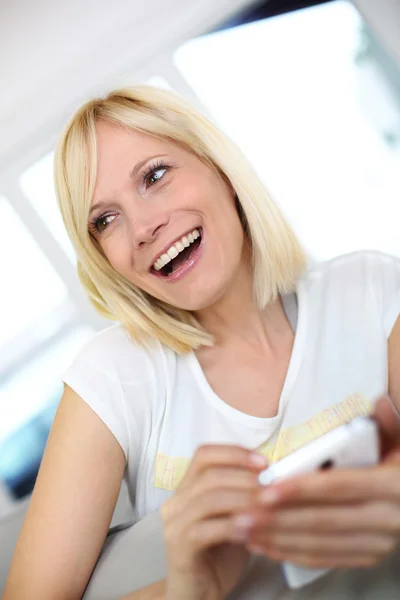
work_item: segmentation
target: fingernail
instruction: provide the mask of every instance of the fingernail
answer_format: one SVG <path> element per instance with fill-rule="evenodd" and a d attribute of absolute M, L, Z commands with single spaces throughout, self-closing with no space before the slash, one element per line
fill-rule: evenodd
<path fill-rule="evenodd" d="M 236 541 L 243 541 L 241 542 L 247 541 L 249 534 L 251 528 L 255 521 L 255 519 L 250 515 L 242 514 L 235 517 L 233 523 L 233 532 L 232 539 Z"/>
<path fill-rule="evenodd" d="M 269 487 L 263 490 L 260 495 L 260 499 L 263 504 L 273 504 L 278 502 L 280 498 L 280 497 L 279 493 L 277 489 L 271 486 L 269 486 Z"/>
<path fill-rule="evenodd" d="M 234 518 L 234 526 L 235 530 L 240 531 L 246 531 L 246 532 L 254 525 L 255 521 L 254 517 L 252 515 L 244 514 L 240 514 Z"/>
<path fill-rule="evenodd" d="M 249 460 L 252 465 L 255 466 L 260 467 L 264 467 L 268 466 L 268 463 L 267 458 L 260 454 L 255 452 L 252 452 L 249 456 Z"/>
<path fill-rule="evenodd" d="M 234 529 L 231 536 L 231 540 L 237 542 L 247 542 L 249 535 L 248 531 L 246 530 Z"/>
<path fill-rule="evenodd" d="M 249 545 L 249 550 L 254 554 L 260 555 L 264 555 L 264 549 L 260 546 L 255 545 L 251 545 L 250 547 Z"/>

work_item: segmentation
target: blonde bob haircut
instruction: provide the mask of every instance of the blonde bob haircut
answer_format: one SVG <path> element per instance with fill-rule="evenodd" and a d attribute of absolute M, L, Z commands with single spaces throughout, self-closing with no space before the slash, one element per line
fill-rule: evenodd
<path fill-rule="evenodd" d="M 79 278 L 95 308 L 106 318 L 120 322 L 137 342 L 147 346 L 154 338 L 181 354 L 204 345 L 212 345 L 214 341 L 211 335 L 202 328 L 192 313 L 172 306 L 153 297 L 132 284 L 112 267 L 88 229 L 88 219 L 97 173 L 97 155 L 96 122 L 103 120 L 176 143 L 192 153 L 229 182 L 235 192 L 239 215 L 252 250 L 252 263 L 255 301 L 261 310 L 279 295 L 287 293 L 294 289 L 296 279 L 305 269 L 305 256 L 302 248 L 287 222 L 247 160 L 234 143 L 187 101 L 175 93 L 145 85 L 140 85 L 112 91 L 106 97 L 93 99 L 77 110 L 68 123 L 57 146 L 54 169 L 56 191 L 65 226 L 77 254 Z"/>

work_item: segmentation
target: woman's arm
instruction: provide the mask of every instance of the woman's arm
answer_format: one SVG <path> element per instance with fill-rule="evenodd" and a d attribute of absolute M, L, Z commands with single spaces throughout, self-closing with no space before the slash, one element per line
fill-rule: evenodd
<path fill-rule="evenodd" d="M 165 580 L 158 582 L 153 584 L 147 587 L 124 596 L 119 600 L 164 600 L 165 598 L 166 584 Z"/>
<path fill-rule="evenodd" d="M 389 394 L 397 409 L 400 411 L 400 317 L 399 317 L 393 329 L 389 339 Z"/>
<path fill-rule="evenodd" d="M 125 466 L 125 458 L 122 448 L 108 428 L 84 401 L 71 389 L 66 387 L 52 427 L 33 494 L 15 551 L 4 594 L 2 600 L 30 600 L 35 597 L 44 600 L 80 600 L 83 594 L 103 545 L 111 520 L 118 496 Z"/>

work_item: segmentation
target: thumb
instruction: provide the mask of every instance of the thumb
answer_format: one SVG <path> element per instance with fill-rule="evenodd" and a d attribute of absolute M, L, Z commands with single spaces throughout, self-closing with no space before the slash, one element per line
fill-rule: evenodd
<path fill-rule="evenodd" d="M 380 430 L 383 456 L 396 449 L 400 449 L 400 415 L 388 396 L 382 396 L 376 401 L 375 410 L 372 416 L 378 424 Z"/>

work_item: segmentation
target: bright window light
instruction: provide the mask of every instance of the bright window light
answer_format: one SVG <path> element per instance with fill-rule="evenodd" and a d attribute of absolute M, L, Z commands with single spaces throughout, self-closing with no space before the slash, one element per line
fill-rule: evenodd
<path fill-rule="evenodd" d="M 173 89 L 167 80 L 161 76 L 156 75 L 150 78 L 146 81 L 146 84 L 154 86 L 162 89 L 171 90 Z"/>
<path fill-rule="evenodd" d="M 220 126 L 231 136 L 246 154 L 288 217 L 310 254 L 320 260 L 355 250 L 373 248 L 400 256 L 400 238 L 398 230 L 400 219 L 400 126 L 399 73 L 370 34 L 355 8 L 347 1 L 336 1 L 208 35 L 188 42 L 177 51 L 174 58 L 176 65 Z"/>
<path fill-rule="evenodd" d="M 23 192 L 46 225 L 55 239 L 66 253 L 72 262 L 75 262 L 75 253 L 67 235 L 58 206 L 54 189 L 53 174 L 53 167 L 54 153 L 51 152 L 27 169 L 22 175 L 20 181 L 21 188 Z"/>
<path fill-rule="evenodd" d="M 72 362 L 78 351 L 87 340 L 92 337 L 94 332 L 90 326 L 81 326 L 48 347 L 45 351 L 41 352 L 12 378 L 0 384 L 0 443 L 25 423 L 45 409 L 49 404 L 57 401 L 62 393 L 62 387 L 61 376 Z"/>
<path fill-rule="evenodd" d="M 1 271 L 2 289 L 0 299 L 0 347 L 10 341 L 38 319 L 67 300 L 68 292 L 63 282 L 14 210 L 11 205 L 4 197 L 0 197 L 0 212 L 2 216 L 3 224 L 0 240 Z"/>

